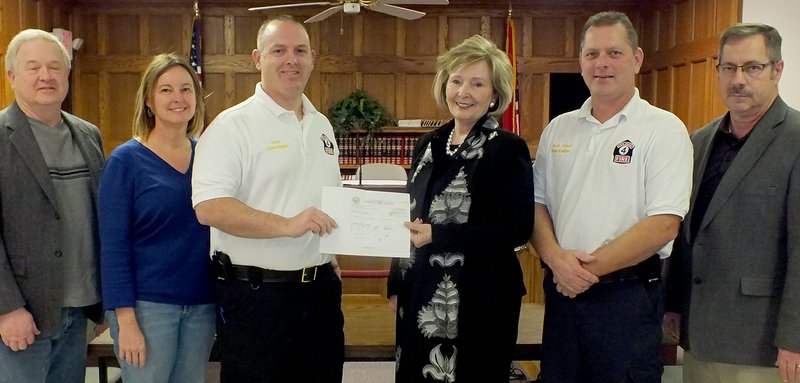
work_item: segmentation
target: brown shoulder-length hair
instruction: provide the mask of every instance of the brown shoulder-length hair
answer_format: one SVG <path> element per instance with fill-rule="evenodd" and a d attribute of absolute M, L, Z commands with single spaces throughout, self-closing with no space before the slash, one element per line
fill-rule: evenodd
<path fill-rule="evenodd" d="M 196 100 L 196 107 L 194 115 L 187 124 L 186 133 L 187 137 L 197 137 L 204 125 L 204 118 L 205 106 L 202 88 L 197 74 L 186 59 L 173 53 L 165 53 L 155 56 L 146 69 L 142 77 L 136 96 L 133 122 L 132 127 L 132 135 L 146 140 L 155 125 L 155 117 L 153 113 L 148 113 L 147 101 L 152 99 L 155 84 L 159 77 L 170 68 L 177 66 L 183 67 L 191 76 Z"/>

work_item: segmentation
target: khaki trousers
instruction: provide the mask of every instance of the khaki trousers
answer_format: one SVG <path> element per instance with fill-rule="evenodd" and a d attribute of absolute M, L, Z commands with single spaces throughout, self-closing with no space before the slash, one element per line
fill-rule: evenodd
<path fill-rule="evenodd" d="M 685 351 L 683 359 L 683 383 L 782 383 L 780 376 L 780 370 L 776 367 L 767 367 L 743 365 L 704 361 L 698 359 L 689 351 Z"/>

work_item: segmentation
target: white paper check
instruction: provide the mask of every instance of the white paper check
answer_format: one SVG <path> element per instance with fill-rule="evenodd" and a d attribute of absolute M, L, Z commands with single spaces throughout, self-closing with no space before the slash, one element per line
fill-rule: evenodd
<path fill-rule="evenodd" d="M 371 191 L 352 188 L 322 187 L 321 210 L 333 218 L 339 227 L 330 234 L 321 237 L 320 252 L 334 254 L 385 257 L 406 258 L 410 257 L 410 231 L 402 224 L 410 220 L 410 201 L 408 193 L 402 193 Z"/>

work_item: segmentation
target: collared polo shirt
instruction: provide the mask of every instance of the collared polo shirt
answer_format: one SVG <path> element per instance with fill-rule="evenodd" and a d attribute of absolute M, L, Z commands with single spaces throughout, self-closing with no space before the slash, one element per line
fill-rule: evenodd
<path fill-rule="evenodd" d="M 194 166 L 193 185 L 193 205 L 216 198 L 235 198 L 251 208 L 291 218 L 310 206 L 320 208 L 322 186 L 342 185 L 338 161 L 339 152 L 330 122 L 303 96 L 304 118 L 299 122 L 295 113 L 281 107 L 265 93 L 259 83 L 255 89 L 255 94 L 243 102 L 224 111 L 211 123 L 198 142 Z M 247 265 L 278 270 L 293 270 L 330 262 L 332 255 L 319 253 L 319 236 L 310 232 L 298 238 L 253 239 L 237 237 L 212 227 L 211 232 L 211 251 L 219 250 L 228 254 L 235 265 Z"/>
<path fill-rule="evenodd" d="M 602 124 L 591 115 L 591 97 L 579 109 L 556 117 L 543 132 L 538 149 L 534 169 L 535 201 L 547 206 L 553 223 L 557 240 L 562 248 L 590 253 L 618 237 L 644 218 L 654 215 L 671 214 L 683 218 L 688 210 L 692 175 L 692 146 L 685 126 L 674 114 L 652 106 L 639 97 L 638 88 L 631 99 L 620 112 Z M 671 253 L 671 242 L 658 251 L 663 259 Z"/>

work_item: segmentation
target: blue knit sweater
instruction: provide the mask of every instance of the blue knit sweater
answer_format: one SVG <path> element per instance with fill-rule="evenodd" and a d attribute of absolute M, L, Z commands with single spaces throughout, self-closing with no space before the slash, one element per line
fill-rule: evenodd
<path fill-rule="evenodd" d="M 136 300 L 180 305 L 212 303 L 212 284 L 209 255 L 209 227 L 199 224 L 191 203 L 192 164 L 184 175 L 179 172 L 138 141 L 132 139 L 114 150 L 106 163 L 100 183 L 98 200 L 101 247 L 101 275 L 103 302 L 106 309 L 121 307 L 134 307 Z M 192 142 L 192 161 L 194 157 L 195 142 Z"/>

